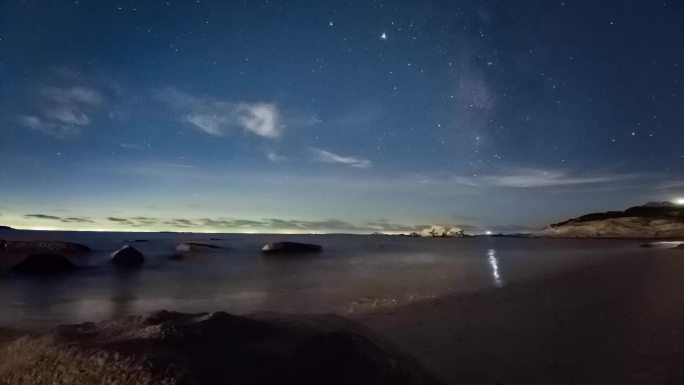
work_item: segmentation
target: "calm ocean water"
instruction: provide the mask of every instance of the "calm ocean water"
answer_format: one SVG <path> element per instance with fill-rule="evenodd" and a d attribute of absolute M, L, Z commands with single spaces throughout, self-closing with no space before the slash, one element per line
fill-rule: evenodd
<path fill-rule="evenodd" d="M 0 254 L 0 327 L 24 327 L 105 319 L 115 316 L 164 309 L 193 312 L 222 310 L 238 314 L 260 311 L 336 313 L 346 315 L 453 293 L 495 288 L 503 290 L 514 282 L 616 257 L 655 251 L 637 248 L 639 241 L 615 240 L 575 240 L 498 238 L 426 239 L 391 236 L 329 235 L 126 233 L 0 231 L 0 239 L 64 240 L 86 244 L 94 251 L 72 259 L 84 268 L 76 272 L 58 276 L 42 277 L 25 276 L 8 270 L 21 256 Z M 266 243 L 281 240 L 316 243 L 325 247 L 322 253 L 301 257 L 262 256 L 259 249 Z M 108 255 L 132 239 L 144 239 L 148 242 L 130 243 L 146 255 L 146 263 L 141 269 L 131 272 L 120 272 L 108 263 Z M 178 244 L 187 241 L 201 242 L 221 246 L 221 250 L 191 253 L 181 260 L 169 259 Z"/>

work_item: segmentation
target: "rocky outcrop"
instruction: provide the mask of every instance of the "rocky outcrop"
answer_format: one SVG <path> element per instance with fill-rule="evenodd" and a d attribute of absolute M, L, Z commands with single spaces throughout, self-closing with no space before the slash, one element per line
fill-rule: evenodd
<path fill-rule="evenodd" d="M 176 247 L 176 251 L 181 252 L 203 251 L 220 249 L 220 247 L 215 245 L 199 243 L 187 242 L 180 244 Z"/>
<path fill-rule="evenodd" d="M 22 337 L 0 349 L 0 383 L 8 385 L 37 385 L 58 384 L 85 385 L 104 383 L 111 384 L 164 385 L 273 384 L 362 384 L 435 384 L 434 379 L 421 368 L 414 359 L 396 350 L 391 344 L 371 334 L 365 329 L 338 316 L 313 316 L 301 317 L 266 314 L 246 318 L 223 313 L 186 314 L 163 311 L 144 317 L 134 316 L 103 322 L 61 326 L 44 333 Z"/>
<path fill-rule="evenodd" d="M 91 251 L 88 246 L 70 242 L 58 241 L 14 241 L 0 240 L 0 251 L 11 252 L 76 252 Z"/>
<path fill-rule="evenodd" d="M 264 253 L 294 253 L 313 252 L 317 252 L 322 250 L 322 246 L 314 244 L 310 244 L 294 242 L 274 242 L 263 246 L 262 251 Z"/>
<path fill-rule="evenodd" d="M 11 268 L 15 271 L 25 273 L 40 273 L 45 274 L 66 272 L 76 270 L 77 267 L 68 259 L 60 255 L 52 253 L 39 253 L 30 255 Z"/>
<path fill-rule="evenodd" d="M 667 238 L 684 237 L 684 206 L 664 202 L 662 203 L 650 203 L 646 205 L 632 207 L 624 211 L 613 211 L 601 213 L 593 213 L 551 225 L 543 231 L 542 235 L 554 237 L 568 237 L 589 238 L 594 237 L 617 238 Z"/>
<path fill-rule="evenodd" d="M 425 237 L 461 237 L 465 236 L 464 231 L 459 228 L 446 225 L 433 225 L 432 227 L 426 228 L 421 231 L 420 236 Z"/>
<path fill-rule="evenodd" d="M 133 247 L 129 245 L 125 245 L 120 249 L 111 254 L 111 262 L 118 267 L 125 268 L 135 268 L 141 266 L 144 262 L 144 258 L 143 254 Z"/>

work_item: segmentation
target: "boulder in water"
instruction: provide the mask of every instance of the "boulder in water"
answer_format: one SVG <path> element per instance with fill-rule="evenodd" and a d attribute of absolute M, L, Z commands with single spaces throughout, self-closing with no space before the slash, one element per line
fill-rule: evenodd
<path fill-rule="evenodd" d="M 143 254 L 133 247 L 129 245 L 125 245 L 120 249 L 111 254 L 111 262 L 119 267 L 126 268 L 133 268 L 141 266 L 144 262 L 144 258 Z"/>
<path fill-rule="evenodd" d="M 314 252 L 322 251 L 322 247 L 319 245 L 294 242 L 274 242 L 263 246 L 262 251 L 264 253 L 291 253 Z"/>
<path fill-rule="evenodd" d="M 55 384 L 88 385 L 106 380 L 110 384 L 189 384 L 204 385 L 227 384 L 237 385 L 252 384 L 343 385 L 435 384 L 434 380 L 414 359 L 399 351 L 390 343 L 372 334 L 366 329 L 339 316 L 290 316 L 269 314 L 241 317 L 220 312 L 212 313 L 188 314 L 160 311 L 147 316 L 131 316 L 103 322 L 60 326 L 49 331 L 19 338 L 0 349 L 0 383 L 9 385 L 22 384 L 42 385 Z"/>
<path fill-rule="evenodd" d="M 203 251 L 210 250 L 220 249 L 220 247 L 215 245 L 199 243 L 189 242 L 184 243 L 180 244 L 176 247 L 176 251 L 181 252 Z"/>
<path fill-rule="evenodd" d="M 37 254 L 33 254 L 27 257 L 12 268 L 13 270 L 24 273 L 55 273 L 72 271 L 77 268 L 70 260 L 60 255 L 52 253 L 39 253 Z"/>

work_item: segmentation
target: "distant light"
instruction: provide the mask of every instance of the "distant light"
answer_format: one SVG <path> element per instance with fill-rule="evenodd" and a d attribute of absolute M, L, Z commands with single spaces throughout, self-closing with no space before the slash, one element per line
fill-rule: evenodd
<path fill-rule="evenodd" d="M 680 198 L 676 198 L 674 201 L 675 204 L 680 205 L 684 205 L 684 197 Z"/>
<path fill-rule="evenodd" d="M 492 232 L 488 230 L 484 232 L 486 233 L 484 234 L 488 235 L 492 235 Z"/>

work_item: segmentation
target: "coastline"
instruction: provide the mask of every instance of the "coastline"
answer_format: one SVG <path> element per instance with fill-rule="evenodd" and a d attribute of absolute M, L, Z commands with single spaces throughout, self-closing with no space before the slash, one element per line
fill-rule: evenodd
<path fill-rule="evenodd" d="M 684 324 L 684 262 L 682 250 L 661 249 L 656 252 L 612 257 L 563 272 L 511 283 L 500 289 L 495 288 L 447 295 L 396 306 L 380 307 L 372 311 L 344 315 L 398 346 L 446 383 L 491 384 L 532 384 L 675 383 L 684 381 L 684 337 L 680 326 Z M 0 346 L 29 331 L 3 328 L 0 332 Z"/>

